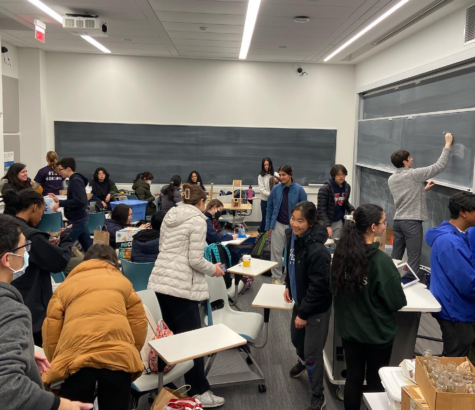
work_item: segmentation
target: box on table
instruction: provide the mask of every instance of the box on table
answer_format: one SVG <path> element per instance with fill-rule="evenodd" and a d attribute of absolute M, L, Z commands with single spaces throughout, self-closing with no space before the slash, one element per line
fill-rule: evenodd
<path fill-rule="evenodd" d="M 416 359 L 416 371 L 415 376 L 417 385 L 420 389 L 423 396 L 427 402 L 431 410 L 475 410 L 475 394 L 459 393 L 437 392 L 430 380 L 419 355 Z M 450 361 L 456 362 L 457 366 L 468 360 L 471 373 L 475 373 L 475 367 L 470 362 L 468 358 L 464 357 L 455 358 L 451 357 L 442 357 L 440 362 L 444 365 Z"/>
<path fill-rule="evenodd" d="M 246 235 L 250 235 L 250 237 L 240 245 L 237 246 L 239 254 L 250 254 L 255 244 L 257 238 L 259 234 L 257 231 L 248 231 L 247 230 Z"/>
<path fill-rule="evenodd" d="M 374 238 L 374 242 L 379 242 L 380 244 L 379 249 L 387 253 L 391 256 L 392 251 L 393 247 L 393 239 L 394 235 L 393 232 L 393 228 L 387 228 L 384 234 L 380 237 L 376 237 Z"/>
<path fill-rule="evenodd" d="M 401 410 L 430 410 L 430 408 L 422 394 L 418 386 L 402 386 L 402 393 Z"/>
<path fill-rule="evenodd" d="M 121 201 L 114 201 L 110 202 L 111 208 L 113 211 L 116 206 L 120 204 L 124 204 L 130 206 L 132 209 L 133 214 L 131 222 L 134 222 L 146 219 L 146 207 L 148 203 L 147 201 L 135 200 L 125 200 Z"/>
<path fill-rule="evenodd" d="M 121 230 L 117 231 L 116 236 L 116 244 L 115 246 L 119 259 L 125 259 L 130 260 L 131 256 L 132 244 L 133 236 L 144 228 L 137 228 L 129 227 Z"/>

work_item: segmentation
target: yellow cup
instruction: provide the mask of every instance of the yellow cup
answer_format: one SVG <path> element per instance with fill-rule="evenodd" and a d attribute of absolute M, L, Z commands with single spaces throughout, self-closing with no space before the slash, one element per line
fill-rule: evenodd
<path fill-rule="evenodd" d="M 251 261 L 251 257 L 249 256 L 244 256 L 243 259 L 243 267 L 250 267 Z"/>

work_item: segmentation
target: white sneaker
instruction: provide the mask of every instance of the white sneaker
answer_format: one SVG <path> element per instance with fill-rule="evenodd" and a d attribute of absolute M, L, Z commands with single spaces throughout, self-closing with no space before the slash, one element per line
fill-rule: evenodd
<path fill-rule="evenodd" d="M 283 283 L 283 281 L 279 279 L 272 279 L 272 284 L 282 285 Z"/>
<path fill-rule="evenodd" d="M 195 395 L 194 398 L 198 399 L 201 403 L 203 408 L 214 408 L 222 406 L 225 403 L 225 399 L 221 397 L 214 395 L 210 390 L 200 395 Z"/>

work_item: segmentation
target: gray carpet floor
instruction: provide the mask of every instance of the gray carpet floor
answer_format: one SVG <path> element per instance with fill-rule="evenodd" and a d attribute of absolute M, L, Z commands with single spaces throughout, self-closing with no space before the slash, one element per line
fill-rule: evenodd
<path fill-rule="evenodd" d="M 229 410 L 306 410 L 310 400 L 310 392 L 308 379 L 306 373 L 300 379 L 293 379 L 289 377 L 289 370 L 296 362 L 297 358 L 290 339 L 290 328 L 291 312 L 272 310 L 270 320 L 268 345 L 262 349 L 252 349 L 252 354 L 263 371 L 266 378 L 267 392 L 259 394 L 257 384 L 240 385 L 229 387 L 212 389 L 215 394 L 222 396 L 226 399 L 226 404 L 220 409 Z M 211 374 L 223 374 L 235 371 L 246 370 L 243 362 L 235 351 L 219 353 L 214 364 Z M 270 283 L 270 278 L 262 276 L 255 280 L 250 290 L 239 298 L 238 305 L 243 311 L 255 311 L 263 314 L 262 309 L 252 308 L 251 304 L 263 283 Z M 429 314 L 423 314 L 421 320 L 419 334 L 440 338 L 440 330 L 437 322 Z M 327 410 L 344 410 L 343 402 L 338 399 L 336 393 L 336 386 L 330 384 L 326 377 L 324 381 L 327 406 Z M 442 344 L 421 339 L 417 340 L 416 351 L 421 351 L 426 348 L 432 349 L 434 353 L 441 354 Z M 139 410 L 147 410 L 151 407 L 147 400 L 144 396 L 140 401 Z M 184 384 L 181 379 L 176 382 L 177 386 Z M 367 409 L 363 403 L 361 409 Z"/>

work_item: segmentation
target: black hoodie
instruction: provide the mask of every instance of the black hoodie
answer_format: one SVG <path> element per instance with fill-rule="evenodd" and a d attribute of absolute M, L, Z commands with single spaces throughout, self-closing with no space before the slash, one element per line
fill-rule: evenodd
<path fill-rule="evenodd" d="M 306 320 L 311 315 L 325 312 L 331 307 L 332 301 L 332 297 L 330 289 L 330 269 L 331 257 L 329 251 L 325 248 L 324 244 L 328 238 L 328 234 L 326 228 L 321 225 L 317 224 L 311 228 L 311 232 L 307 236 L 297 238 L 294 245 L 295 249 L 295 268 L 298 299 L 296 302 L 299 308 L 298 315 L 301 319 Z M 286 235 L 285 262 L 284 267 L 289 259 L 289 255 L 292 229 L 288 228 L 285 233 Z M 291 294 L 289 275 L 286 275 L 285 284 Z"/>
<path fill-rule="evenodd" d="M 69 178 L 69 182 L 67 194 L 67 200 L 60 200 L 59 203 L 60 207 L 64 207 L 65 216 L 70 224 L 79 223 L 87 221 L 87 215 L 86 210 L 88 202 L 85 189 L 88 183 L 88 179 L 81 174 L 75 173 Z"/>

